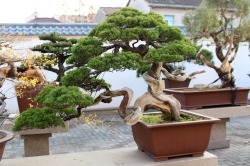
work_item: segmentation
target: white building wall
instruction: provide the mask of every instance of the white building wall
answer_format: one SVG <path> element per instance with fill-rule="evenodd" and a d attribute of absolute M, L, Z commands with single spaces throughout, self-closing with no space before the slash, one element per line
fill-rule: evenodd
<path fill-rule="evenodd" d="M 174 17 L 174 26 L 184 26 L 182 22 L 182 19 L 185 14 L 188 10 L 184 9 L 170 8 L 165 7 L 163 8 L 152 8 L 151 11 L 159 14 L 163 16 L 162 17 L 165 15 L 173 15 Z"/>
<path fill-rule="evenodd" d="M 124 87 L 128 87 L 134 91 L 134 96 L 131 102 L 130 106 L 132 106 L 137 98 L 143 95 L 147 90 L 147 85 L 143 79 L 136 77 L 136 71 L 127 70 L 123 72 L 107 72 L 102 76 L 106 81 L 112 85 L 111 90 L 115 90 L 120 89 Z M 233 73 L 236 79 L 236 87 L 250 87 L 250 77 L 246 74 L 250 74 L 250 68 L 248 67 L 250 62 L 250 58 L 248 55 L 249 51 L 248 48 L 248 44 L 242 43 L 240 46 L 237 58 L 231 65 L 235 68 Z M 216 72 L 212 69 L 208 67 L 185 62 L 181 63 L 185 66 L 185 70 L 187 74 L 189 74 L 195 71 L 205 70 L 207 73 L 197 75 L 196 78 L 191 81 L 190 86 L 191 87 L 196 84 L 208 84 L 212 82 L 218 78 Z M 4 86 L 0 89 L 4 94 L 7 90 L 6 96 L 13 98 L 6 100 L 8 113 L 18 113 L 19 111 L 17 103 L 17 100 L 15 96 L 15 92 L 13 87 L 13 83 L 6 81 Z M 20 39 L 15 42 L 15 48 L 20 49 L 26 49 L 41 43 L 43 42 L 36 37 L 34 38 L 26 39 L 20 40 Z M 111 103 L 107 104 L 102 103 L 98 105 L 88 108 L 101 108 L 118 107 L 123 97 L 116 97 Z M 48 81 L 52 81 L 57 77 L 54 73 L 47 71 L 43 70 L 43 74 L 44 73 Z M 213 45 L 209 47 L 203 46 L 208 49 L 214 53 L 215 48 Z M 214 57 L 216 67 L 222 64 Z M 98 93 L 92 95 L 97 98 Z M 220 84 L 219 80 L 216 84 Z M 202 43 L 205 45 L 207 43 Z"/>
<path fill-rule="evenodd" d="M 101 23 L 105 21 L 106 17 L 105 13 L 101 10 L 99 9 L 93 21 L 95 23 Z"/>
<path fill-rule="evenodd" d="M 144 0 L 131 0 L 130 4 L 129 5 L 129 6 L 137 9 L 145 13 L 151 12 L 149 11 L 151 10 L 150 7 L 148 5 L 148 4 L 149 3 Z"/>

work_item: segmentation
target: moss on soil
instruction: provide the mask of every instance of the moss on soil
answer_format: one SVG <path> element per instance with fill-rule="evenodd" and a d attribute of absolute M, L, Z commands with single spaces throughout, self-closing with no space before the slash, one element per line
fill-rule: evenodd
<path fill-rule="evenodd" d="M 181 122 L 192 121 L 201 120 L 205 118 L 194 115 L 183 113 L 181 113 L 181 117 L 178 121 L 174 121 L 172 116 L 170 115 L 172 114 L 155 114 L 143 115 L 142 120 L 144 122 L 150 124 L 157 124 L 166 123 Z"/>

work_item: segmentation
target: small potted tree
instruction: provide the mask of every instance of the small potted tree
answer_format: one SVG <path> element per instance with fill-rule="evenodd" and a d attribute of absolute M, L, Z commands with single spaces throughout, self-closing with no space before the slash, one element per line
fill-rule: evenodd
<path fill-rule="evenodd" d="M 73 55 L 66 61 L 70 64 L 78 66 L 72 70 L 67 72 L 61 79 L 61 86 L 51 86 L 46 87 L 38 94 L 37 101 L 46 106 L 56 116 L 64 121 L 81 116 L 82 110 L 88 106 L 100 103 L 110 103 L 113 97 L 123 97 L 120 105 L 118 109 L 118 113 L 125 123 L 131 125 L 133 130 L 134 138 L 139 148 L 147 152 L 156 160 L 161 160 L 169 157 L 186 155 L 201 156 L 207 147 L 212 124 L 219 120 L 203 116 L 193 124 L 189 125 L 190 122 L 179 122 L 182 116 L 180 112 L 180 103 L 171 95 L 167 95 L 163 93 L 164 87 L 161 76 L 162 71 L 169 76 L 175 77 L 163 69 L 163 62 L 175 62 L 183 60 L 183 56 L 192 55 L 196 52 L 196 49 L 190 41 L 186 39 L 179 29 L 167 25 L 160 15 L 153 13 L 144 14 L 135 9 L 127 7 L 110 15 L 105 22 L 96 26 L 87 37 L 80 39 L 72 49 Z M 142 76 L 148 85 L 148 91 L 136 100 L 134 110 L 126 110 L 133 96 L 133 91 L 129 88 L 125 87 L 117 90 L 111 90 L 111 85 L 98 77 L 104 72 L 123 71 L 126 69 L 137 70 L 138 76 Z M 144 112 L 150 109 L 157 110 L 177 123 L 154 125 L 148 125 L 140 121 Z M 32 115 L 27 110 L 27 114 L 22 114 L 16 121 L 15 126 L 21 121 L 18 130 L 34 127 L 26 125 L 25 119 L 31 119 Z M 154 132 L 149 128 L 154 127 L 159 137 L 152 136 Z M 170 148 L 168 147 L 175 142 L 180 148 Z M 94 98 L 90 96 L 99 90 L 99 95 Z M 161 145 L 166 151 L 157 151 Z M 191 138 L 189 139 L 179 139 L 179 141 L 171 141 L 177 138 Z M 185 116 L 192 117 L 191 113 L 186 112 Z M 176 133 L 182 133 L 183 135 L 169 133 L 170 130 Z M 190 131 L 196 131 L 195 135 L 191 136 Z M 203 135 L 202 139 L 197 137 L 197 134 Z M 75 96 L 75 94 L 83 95 L 84 92 L 84 97 Z M 195 125 L 197 129 L 188 128 Z M 72 111 L 67 111 L 69 106 Z M 43 123 L 40 119 L 37 123 Z M 68 93 L 67 97 L 62 97 Z M 163 140 L 160 135 L 164 135 Z M 200 146 L 196 146 L 198 141 Z M 172 151 L 170 149 L 179 149 Z M 163 133 L 159 132 L 160 129 Z"/>
<path fill-rule="evenodd" d="M 201 6 L 197 9 L 186 14 L 183 21 L 190 35 L 190 37 L 196 41 L 203 38 L 211 39 L 215 46 L 215 55 L 221 63 L 219 67 L 208 61 L 201 51 L 197 52 L 197 57 L 206 65 L 214 70 L 218 75 L 218 79 L 222 83 L 218 86 L 209 86 L 211 85 L 200 86 L 196 89 L 195 94 L 193 89 L 189 89 L 183 90 L 184 89 L 166 90 L 166 93 L 172 94 L 179 99 L 182 104 L 182 108 L 187 109 L 195 109 L 207 106 L 230 105 L 247 105 L 247 99 L 249 88 L 244 88 L 236 87 L 232 64 L 236 58 L 240 43 L 249 40 L 250 23 L 247 17 L 249 14 L 249 8 L 250 6 L 249 1 L 244 0 L 236 1 L 227 1 L 219 2 L 215 0 L 204 0 Z"/>
<path fill-rule="evenodd" d="M 12 130 L 21 135 L 22 139 L 24 139 L 25 156 L 27 157 L 34 156 L 49 155 L 49 138 L 53 134 L 51 133 L 64 132 L 68 131 L 68 123 L 63 122 L 71 119 L 76 117 L 81 108 L 85 108 L 93 103 L 92 97 L 79 91 L 78 87 L 68 87 L 62 86 L 58 87 L 53 85 L 48 85 L 40 92 L 36 99 L 44 108 L 30 108 L 18 116 L 15 122 Z M 78 108 L 75 107 L 78 106 Z"/>

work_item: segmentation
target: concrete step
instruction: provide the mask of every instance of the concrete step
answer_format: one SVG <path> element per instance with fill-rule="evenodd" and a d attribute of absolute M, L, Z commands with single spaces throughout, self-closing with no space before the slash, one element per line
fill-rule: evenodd
<path fill-rule="evenodd" d="M 0 165 L 3 166 L 218 166 L 218 160 L 217 156 L 207 152 L 204 153 L 204 156 L 200 157 L 186 157 L 172 158 L 168 160 L 159 162 L 155 162 L 150 156 L 134 147 L 130 148 L 124 148 L 109 150 L 95 151 L 89 152 L 75 153 L 55 155 L 42 156 L 36 157 L 31 157 L 11 159 L 3 159 Z"/>

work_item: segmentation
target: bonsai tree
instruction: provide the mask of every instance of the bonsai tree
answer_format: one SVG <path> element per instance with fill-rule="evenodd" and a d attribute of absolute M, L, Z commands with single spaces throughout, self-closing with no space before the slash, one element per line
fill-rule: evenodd
<path fill-rule="evenodd" d="M 191 38 L 195 41 L 205 38 L 211 38 L 215 46 L 215 52 L 216 56 L 221 63 L 221 66 L 216 66 L 208 60 L 206 58 L 200 50 L 197 54 L 197 57 L 201 59 L 203 63 L 215 70 L 218 75 L 221 82 L 219 88 L 230 87 L 235 87 L 235 79 L 233 75 L 233 70 L 232 63 L 236 58 L 240 43 L 249 40 L 250 24 L 249 18 L 247 21 L 247 16 L 249 15 L 250 5 L 249 0 L 224 0 L 220 1 L 214 0 L 203 0 L 203 1 L 200 7 L 193 11 L 187 12 L 183 19 L 184 24 L 189 32 Z"/>
<path fill-rule="evenodd" d="M 50 90 L 46 88 L 37 96 L 37 101 L 52 109 L 63 110 L 69 107 L 74 108 L 78 108 L 74 111 L 69 113 L 55 114 L 63 120 L 67 120 L 81 116 L 81 110 L 91 105 L 97 104 L 101 102 L 107 103 L 111 102 L 113 97 L 123 96 L 118 112 L 121 118 L 128 124 L 133 125 L 141 118 L 143 112 L 152 108 L 162 111 L 164 114 L 171 113 L 173 119 L 177 121 L 180 117 L 180 103 L 171 95 L 167 95 L 163 93 L 163 83 L 161 77 L 161 72 L 168 77 L 177 78 L 162 67 L 164 63 L 180 62 L 187 57 L 196 54 L 196 47 L 188 40 L 185 37 L 178 28 L 168 26 L 160 15 L 152 12 L 145 14 L 133 8 L 127 7 L 110 15 L 105 22 L 98 25 L 91 31 L 88 37 L 80 39 L 72 49 L 73 54 L 67 60 L 67 64 L 78 66 L 72 70 L 67 72 L 61 79 L 61 86 L 57 87 L 48 87 Z M 97 77 L 104 72 L 123 71 L 126 69 L 137 70 L 137 76 L 142 76 L 148 85 L 148 91 L 142 96 L 136 100 L 135 105 L 136 109 L 128 113 L 126 109 L 129 104 L 133 95 L 133 91 L 126 87 L 116 90 L 111 90 L 111 85 L 104 80 Z M 78 92 L 83 91 L 87 94 L 90 95 L 97 91 L 101 93 L 95 98 L 86 97 L 83 99 L 87 104 L 78 103 L 79 101 L 69 94 L 66 99 L 57 100 L 57 96 L 62 96 L 66 93 L 73 94 L 71 86 L 79 87 Z M 188 76 L 179 76 L 186 80 Z M 62 87 L 68 90 L 61 90 Z M 78 90 L 74 89 L 74 94 Z M 56 105 L 52 104 L 56 101 Z M 67 104 L 68 100 L 71 104 Z"/>
<path fill-rule="evenodd" d="M 46 70 L 53 72 L 58 75 L 55 81 L 59 82 L 62 76 L 64 76 L 65 72 L 76 66 L 72 65 L 69 65 L 65 66 L 65 61 L 72 55 L 71 51 L 71 47 L 78 41 L 75 39 L 68 39 L 64 37 L 60 36 L 60 34 L 54 32 L 49 34 L 39 36 L 39 39 L 42 40 L 50 41 L 34 47 L 30 50 L 42 52 L 44 57 L 36 59 L 35 65 L 41 66 Z M 45 59 L 53 60 L 54 61 L 53 65 L 52 63 L 46 63 Z M 54 66 L 57 65 L 57 67 Z"/>
<path fill-rule="evenodd" d="M 34 64 L 37 58 L 44 61 L 47 64 L 51 63 L 40 56 L 41 55 L 30 50 L 24 50 L 20 51 L 12 48 L 10 44 L 4 44 L 3 48 L 0 53 L 0 64 L 1 62 L 0 71 L 0 89 L 4 84 L 5 80 L 7 79 L 13 83 L 12 88 L 15 89 L 12 94 L 9 90 L 11 89 L 10 87 L 4 91 L 9 91 L 7 95 L 11 94 L 11 97 L 15 92 L 19 106 L 19 112 L 25 111 L 28 108 L 38 104 L 34 100 L 34 98 L 41 88 L 45 85 L 49 84 L 44 75 L 42 71 L 39 67 Z M 23 58 L 19 58 L 21 54 Z M 25 53 L 26 57 L 23 56 Z"/>

